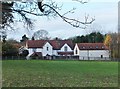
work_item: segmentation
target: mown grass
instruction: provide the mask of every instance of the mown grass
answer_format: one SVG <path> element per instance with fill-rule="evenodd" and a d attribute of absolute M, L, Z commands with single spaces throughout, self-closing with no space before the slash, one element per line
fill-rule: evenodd
<path fill-rule="evenodd" d="M 109 62 L 91 61 L 60 61 L 42 60 L 7 60 L 2 62 L 3 73 L 2 71 L 3 76 L 2 77 L 3 87 L 117 87 L 118 85 L 118 63 L 116 62 Z"/>

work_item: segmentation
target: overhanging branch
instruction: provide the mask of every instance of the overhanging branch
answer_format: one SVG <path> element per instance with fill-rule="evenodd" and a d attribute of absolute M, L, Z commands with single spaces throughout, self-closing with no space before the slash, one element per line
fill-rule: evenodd
<path fill-rule="evenodd" d="M 85 18 L 85 22 L 84 22 L 74 19 L 66 17 L 65 16 L 66 13 L 62 15 L 52 7 L 46 4 L 42 5 L 45 6 L 46 6 L 53 10 L 54 12 L 66 22 L 74 27 L 81 28 L 85 29 L 86 28 L 86 25 L 88 25 L 92 23 L 94 20 L 95 22 L 95 18 L 91 18 L 91 21 L 88 21 L 88 17 Z M 81 27 L 81 24 L 85 26 L 85 27 Z M 70 12 L 69 10 L 67 13 Z"/>
<path fill-rule="evenodd" d="M 26 14 L 29 14 L 37 16 L 54 16 L 52 17 L 56 16 L 60 16 L 58 17 L 62 18 L 62 20 L 73 26 L 73 27 L 85 29 L 87 25 L 91 24 L 94 20 L 95 22 L 95 18 L 93 18 L 89 19 L 89 16 L 85 16 L 85 20 L 83 21 L 78 20 L 73 18 L 70 18 L 66 16 L 68 13 L 74 13 L 74 10 L 77 8 L 73 8 L 73 9 L 66 12 L 67 13 L 62 14 L 58 11 L 56 11 L 62 9 L 58 7 L 57 4 L 56 4 L 53 2 L 49 3 L 51 4 L 42 4 L 44 3 L 41 4 L 41 8 L 45 10 L 41 10 L 43 11 L 39 10 L 42 12 L 40 13 L 38 13 L 33 10 L 28 10 L 16 8 L 11 7 L 13 8 L 2 8 L 6 11 L 8 11 L 12 10 L 12 12 L 16 12 L 22 16 L 28 24 L 28 25 L 31 24 L 32 24 L 31 19 L 26 16 Z M 86 3 L 88 2 L 84 2 L 81 0 L 72 0 L 75 1 L 79 1 L 81 3 Z M 34 3 L 37 4 L 37 2 Z M 40 6 L 38 6 L 39 8 L 40 8 Z"/>
<path fill-rule="evenodd" d="M 88 3 L 88 1 L 78 0 L 73 0 L 71 1 L 76 1 L 82 4 Z"/>

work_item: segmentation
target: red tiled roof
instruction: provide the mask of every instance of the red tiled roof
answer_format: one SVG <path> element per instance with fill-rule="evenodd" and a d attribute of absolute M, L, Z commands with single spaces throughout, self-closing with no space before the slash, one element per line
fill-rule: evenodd
<path fill-rule="evenodd" d="M 27 43 L 28 48 L 42 48 L 46 42 L 45 40 L 28 40 Z"/>
<path fill-rule="evenodd" d="M 60 49 L 60 43 L 59 45 L 58 41 L 54 40 L 49 40 L 51 41 L 47 41 L 53 46 L 53 49 Z"/>
<path fill-rule="evenodd" d="M 65 44 L 66 44 L 70 47 L 72 48 L 70 49 L 74 49 L 74 45 L 72 41 L 70 40 L 61 40 L 60 43 L 60 45 L 61 43 L 60 48 Z"/>
<path fill-rule="evenodd" d="M 103 44 L 105 43 L 77 43 L 78 46 L 80 50 L 108 50 L 109 48 L 108 47 Z"/>
<path fill-rule="evenodd" d="M 73 52 L 58 52 L 59 55 L 73 55 Z"/>
<path fill-rule="evenodd" d="M 46 44 L 44 43 L 48 42 L 54 47 L 52 48 L 57 50 L 61 48 L 65 43 L 69 45 L 72 50 L 74 46 L 71 40 L 30 40 L 28 41 L 27 42 L 28 48 L 41 48 Z"/>

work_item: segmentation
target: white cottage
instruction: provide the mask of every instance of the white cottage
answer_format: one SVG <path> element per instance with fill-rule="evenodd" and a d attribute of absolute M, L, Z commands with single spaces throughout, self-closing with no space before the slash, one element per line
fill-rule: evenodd
<path fill-rule="evenodd" d="M 46 57 L 47 56 L 51 57 L 52 56 L 66 56 L 73 55 L 73 48 L 74 46 L 71 40 L 28 40 L 26 43 L 26 48 L 28 49 L 29 53 L 30 54 L 26 57 L 29 58 L 31 56 Z"/>
<path fill-rule="evenodd" d="M 79 56 L 79 59 L 84 60 L 98 60 L 101 59 L 99 60 L 104 59 L 102 60 L 107 59 L 105 60 L 109 59 L 110 55 L 109 48 L 102 43 L 76 43 L 75 47 L 74 48 L 74 56 Z"/>

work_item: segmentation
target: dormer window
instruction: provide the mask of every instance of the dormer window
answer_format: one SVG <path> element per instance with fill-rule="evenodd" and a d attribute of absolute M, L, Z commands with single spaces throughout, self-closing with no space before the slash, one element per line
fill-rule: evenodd
<path fill-rule="evenodd" d="M 67 46 L 65 46 L 64 49 L 65 52 L 69 51 L 68 50 Z"/>
<path fill-rule="evenodd" d="M 95 47 L 98 48 L 98 46 Z"/>
<path fill-rule="evenodd" d="M 104 46 L 101 47 L 104 48 Z"/>

